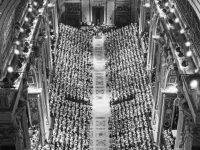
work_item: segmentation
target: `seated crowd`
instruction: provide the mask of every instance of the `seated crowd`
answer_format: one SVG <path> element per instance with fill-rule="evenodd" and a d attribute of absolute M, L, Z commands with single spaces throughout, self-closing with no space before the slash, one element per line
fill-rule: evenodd
<path fill-rule="evenodd" d="M 135 25 L 131 24 L 132 25 L 121 28 L 107 34 L 107 38 L 105 46 L 107 53 L 107 68 L 108 88 L 110 89 L 112 97 L 110 102 L 111 106 L 111 115 L 109 123 L 110 127 L 111 149 L 116 150 L 152 150 L 155 148 L 153 140 L 153 134 L 151 124 L 152 99 L 151 87 L 148 81 L 147 73 L 144 67 L 145 60 L 144 56 L 145 50 L 143 50 L 141 45 L 141 41 L 139 41 L 138 30 Z"/>
<path fill-rule="evenodd" d="M 147 92 L 148 89 L 150 91 L 148 84 L 148 81 L 147 74 L 143 67 L 144 59 L 144 55 L 143 51 L 140 50 L 138 37 L 137 34 L 137 29 L 134 25 L 130 25 L 123 28 L 115 30 L 115 31 L 107 34 L 107 39 L 105 45 L 107 53 L 107 70 L 108 86 L 112 92 L 111 91 L 112 96 L 112 100 L 111 103 L 115 102 L 116 101 L 123 101 L 126 99 L 131 99 L 133 98 L 133 94 L 137 93 L 138 91 Z"/>
<path fill-rule="evenodd" d="M 60 101 L 59 111 L 55 114 L 53 122 L 53 130 L 52 134 L 51 141 L 52 146 L 50 147 L 54 150 L 59 149 L 65 150 L 66 149 L 77 149 L 75 150 L 88 149 L 89 147 L 89 136 L 90 132 L 89 131 L 90 127 L 91 115 L 91 106 L 80 103 L 68 101 L 67 99 L 62 102 L 61 98 L 57 100 Z"/>
<path fill-rule="evenodd" d="M 89 92 L 91 95 L 92 89 L 92 75 L 91 68 L 92 70 L 91 55 L 91 45 L 88 36 L 79 31 L 78 29 L 66 26 L 65 26 L 61 24 L 60 27 L 60 33 L 58 46 L 56 50 L 53 55 L 53 61 L 54 71 L 52 79 L 53 79 L 52 82 L 50 90 L 54 90 L 52 92 L 57 94 L 58 95 L 59 95 L 63 92 L 68 99 L 76 100 L 80 101 L 89 101 Z"/>
<path fill-rule="evenodd" d="M 51 148 L 52 150 L 61 149 L 87 149 L 89 146 L 89 128 L 91 117 L 91 112 L 90 97 L 92 90 L 92 76 L 91 67 L 92 67 L 90 59 L 91 57 L 91 46 L 88 35 L 84 34 L 80 30 L 61 24 L 59 27 L 59 36 L 57 48 L 53 53 L 53 58 L 52 56 L 54 71 L 49 91 L 50 93 L 50 105 L 52 121 L 52 129 L 50 141 Z"/>
<path fill-rule="evenodd" d="M 110 137 L 111 141 L 110 145 L 110 149 L 115 150 L 151 150 L 155 149 L 152 136 L 151 119 L 152 100 L 151 87 L 148 81 L 147 73 L 144 68 L 145 58 L 144 56 L 146 52 L 141 45 L 143 44 L 138 37 L 138 30 L 136 26 L 132 24 L 119 29 L 111 30 L 105 33 L 107 38 L 105 44 L 107 62 L 106 66 L 107 70 L 107 84 L 111 92 L 112 98 L 110 102 L 111 108 L 111 114 L 109 122 Z M 59 37 L 57 47 L 53 52 L 52 57 L 54 71 L 52 77 L 52 81 L 49 89 L 50 97 L 50 105 L 52 121 L 49 144 L 51 150 L 90 150 L 90 125 L 92 117 L 91 113 L 92 109 L 90 99 L 92 92 L 92 64 L 91 60 L 92 54 L 92 47 L 91 42 L 92 38 L 99 30 L 88 32 L 64 25 L 60 23 L 59 30 Z M 173 142 L 170 138 L 170 131 L 165 131 L 163 134 L 165 145 L 162 149 L 164 150 L 170 147 Z"/>

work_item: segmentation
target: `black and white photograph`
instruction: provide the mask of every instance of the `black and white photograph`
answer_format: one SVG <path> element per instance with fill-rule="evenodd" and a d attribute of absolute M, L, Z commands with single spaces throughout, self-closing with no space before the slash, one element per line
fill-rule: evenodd
<path fill-rule="evenodd" d="M 0 0 L 0 137 L 0 150 L 200 150 L 200 0 Z"/>

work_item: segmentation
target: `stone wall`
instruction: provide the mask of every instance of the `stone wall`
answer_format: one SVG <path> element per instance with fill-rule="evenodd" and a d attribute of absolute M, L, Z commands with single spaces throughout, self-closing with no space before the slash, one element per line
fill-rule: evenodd
<path fill-rule="evenodd" d="M 113 25 L 116 23 L 124 25 L 124 24 L 128 24 L 137 20 L 137 8 L 139 7 L 138 4 L 138 0 L 130 1 L 132 0 L 59 0 L 59 6 L 60 12 L 61 14 L 65 13 L 64 16 L 71 14 L 69 13 L 71 12 L 66 13 L 66 4 L 68 5 L 72 5 L 69 3 L 80 3 L 81 5 L 81 15 L 80 21 L 81 21 L 91 25 L 93 16 L 92 12 L 92 7 L 99 6 L 103 6 L 104 8 L 104 19 L 103 24 L 109 25 Z"/>

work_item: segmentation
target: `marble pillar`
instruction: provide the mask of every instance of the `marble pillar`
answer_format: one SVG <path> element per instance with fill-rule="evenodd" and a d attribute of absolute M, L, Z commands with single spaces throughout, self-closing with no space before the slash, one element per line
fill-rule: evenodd
<path fill-rule="evenodd" d="M 91 22 L 90 17 L 90 0 L 82 0 L 82 21 L 88 24 L 92 23 Z"/>
<path fill-rule="evenodd" d="M 183 121 L 184 117 L 183 110 L 181 106 L 179 106 L 179 115 L 177 129 L 177 134 L 175 142 L 175 148 L 173 149 L 178 150 L 183 150 L 183 148 L 181 148 L 182 143 L 183 129 L 183 125 L 184 121 L 183 123 L 184 119 Z"/>
<path fill-rule="evenodd" d="M 105 24 L 110 25 L 112 25 L 110 26 L 114 25 L 114 19 L 115 17 L 114 16 L 115 2 L 114 0 L 108 0 L 107 3 L 107 23 Z"/>

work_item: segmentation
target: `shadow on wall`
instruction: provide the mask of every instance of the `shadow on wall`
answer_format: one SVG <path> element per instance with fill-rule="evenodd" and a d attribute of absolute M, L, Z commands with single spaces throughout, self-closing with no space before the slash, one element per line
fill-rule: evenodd
<path fill-rule="evenodd" d="M 115 9 L 114 13 L 115 12 L 114 16 L 115 18 L 115 25 L 118 27 L 122 27 L 127 25 L 131 23 L 131 5 L 128 3 L 116 3 Z"/>
<path fill-rule="evenodd" d="M 65 3 L 62 7 L 62 12 L 60 20 L 60 22 L 66 25 L 68 25 L 76 27 L 80 27 L 81 23 L 82 16 L 81 11 L 81 3 Z"/>
<path fill-rule="evenodd" d="M 0 145 L 0 150 L 16 150 L 15 145 L 2 145 L 1 147 Z"/>

